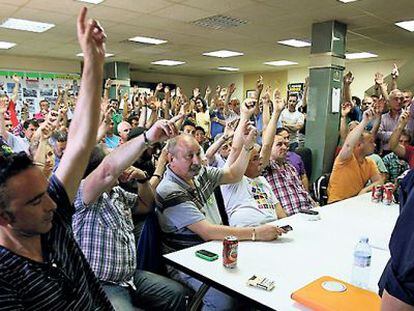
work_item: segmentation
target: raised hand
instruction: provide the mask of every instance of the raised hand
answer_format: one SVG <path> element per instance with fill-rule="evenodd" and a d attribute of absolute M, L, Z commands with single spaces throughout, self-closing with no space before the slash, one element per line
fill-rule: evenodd
<path fill-rule="evenodd" d="M 256 82 L 256 89 L 260 94 L 262 91 L 264 86 L 263 81 L 263 76 L 262 78 L 261 74 Z"/>
<path fill-rule="evenodd" d="M 236 89 L 235 83 L 232 83 L 228 86 L 227 91 L 230 97 L 232 94 L 233 94 Z"/>
<path fill-rule="evenodd" d="M 163 88 L 163 84 L 162 83 L 158 83 L 156 87 L 156 92 L 160 92 Z"/>
<path fill-rule="evenodd" d="M 105 82 L 105 88 L 108 89 L 110 88 L 112 84 L 112 80 L 108 78 Z"/>
<path fill-rule="evenodd" d="M 346 117 L 350 112 L 352 109 L 352 104 L 350 102 L 346 102 L 342 104 L 341 109 L 341 115 L 342 117 Z"/>
<path fill-rule="evenodd" d="M 275 112 L 277 111 L 281 112 L 285 107 L 285 103 L 281 97 L 280 96 L 280 91 L 276 89 L 274 93 L 273 107 L 273 111 Z M 279 95 L 276 94 L 278 93 Z"/>
<path fill-rule="evenodd" d="M 241 106 L 241 115 L 248 119 L 252 116 L 256 108 L 257 101 L 255 100 L 257 99 L 248 98 L 246 99 L 245 99 Z"/>
<path fill-rule="evenodd" d="M 223 136 L 227 139 L 231 139 L 234 135 L 235 130 L 239 121 L 239 119 L 235 119 L 235 120 L 228 122 L 226 122 L 226 125 L 224 129 Z"/>
<path fill-rule="evenodd" d="M 244 145 L 247 149 L 251 149 L 253 147 L 257 140 L 258 131 L 257 130 L 250 122 L 245 122 L 243 125 L 243 137 Z"/>
<path fill-rule="evenodd" d="M 77 24 L 77 32 L 78 40 L 84 56 L 83 56 L 85 61 L 91 61 L 95 63 L 100 66 L 103 66 L 105 58 L 105 45 L 106 35 L 102 27 L 100 26 L 98 21 L 92 19 L 86 22 L 87 7 L 83 7 L 78 17 Z"/>
<path fill-rule="evenodd" d="M 178 130 L 175 124 L 178 121 L 184 117 L 184 116 L 185 115 L 181 114 L 174 117 L 169 120 L 159 120 L 153 124 L 153 126 L 146 132 L 146 136 L 150 143 L 160 142 L 178 135 Z"/>
<path fill-rule="evenodd" d="M 207 86 L 206 90 L 205 91 L 205 95 L 207 96 L 211 94 L 211 90 L 210 86 Z"/>
<path fill-rule="evenodd" d="M 404 109 L 399 118 L 399 123 L 403 126 L 405 127 L 407 124 L 410 118 L 410 111 L 409 113 L 410 106 L 408 106 L 407 109 Z"/>
<path fill-rule="evenodd" d="M 376 116 L 377 120 L 379 117 L 380 119 L 385 108 L 386 103 L 384 98 L 381 98 L 378 102 L 373 105 L 374 112 Z"/>
<path fill-rule="evenodd" d="M 347 71 L 349 72 L 345 74 L 343 78 L 343 81 L 345 85 L 349 85 L 353 82 L 354 78 L 352 73 L 351 71 Z"/>
<path fill-rule="evenodd" d="M 8 108 L 8 104 L 6 100 L 6 97 L 2 97 L 4 98 L 0 98 L 0 112 L 1 114 L 5 114 L 6 113 Z"/>
<path fill-rule="evenodd" d="M 170 90 L 169 86 L 165 86 L 164 91 L 164 93 L 167 94 L 165 95 L 170 94 Z"/>
<path fill-rule="evenodd" d="M 40 126 L 41 135 L 41 139 L 44 140 L 45 140 L 49 139 L 53 132 L 55 127 L 54 126 L 50 120 L 43 122 Z"/>
<path fill-rule="evenodd" d="M 376 85 L 380 85 L 384 84 L 384 78 L 382 73 L 379 72 L 375 73 L 374 80 L 374 81 Z"/>
<path fill-rule="evenodd" d="M 372 121 L 375 117 L 375 113 L 373 108 L 370 108 L 366 110 L 363 114 L 363 121 L 366 121 L 367 123 Z"/>
<path fill-rule="evenodd" d="M 392 79 L 397 79 L 399 75 L 399 71 L 398 67 L 394 62 L 393 67 L 391 71 L 391 75 Z"/>

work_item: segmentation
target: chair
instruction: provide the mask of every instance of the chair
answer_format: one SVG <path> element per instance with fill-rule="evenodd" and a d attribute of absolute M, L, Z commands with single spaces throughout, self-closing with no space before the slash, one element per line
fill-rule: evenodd
<path fill-rule="evenodd" d="M 294 152 L 299 155 L 304 163 L 306 174 L 309 180 L 310 180 L 312 172 L 312 153 L 311 149 L 304 147 L 300 148 L 297 148 Z"/>

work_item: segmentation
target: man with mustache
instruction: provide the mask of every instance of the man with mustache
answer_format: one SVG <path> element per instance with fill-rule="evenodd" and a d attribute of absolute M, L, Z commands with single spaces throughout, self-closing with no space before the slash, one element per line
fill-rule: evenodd
<path fill-rule="evenodd" d="M 243 146 L 239 155 L 232 165 L 222 169 L 201 166 L 201 149 L 195 138 L 187 134 L 183 134 L 172 139 L 168 143 L 168 156 L 169 164 L 163 179 L 157 188 L 156 192 L 157 213 L 163 235 L 163 243 L 164 251 L 168 252 L 192 246 L 211 240 L 221 240 L 230 235 L 236 236 L 240 240 L 274 240 L 285 231 L 275 226 L 267 225 L 239 228 L 221 225 L 211 219 L 209 211 L 211 207 L 210 203 L 214 198 L 214 189 L 221 184 L 236 183 L 240 181 L 246 169 L 256 138 L 256 129 L 245 122 L 242 136 Z M 203 298 L 204 310 L 234 310 L 235 300 L 211 287 Z M 201 286 L 201 282 L 178 271 L 170 269 L 170 276 L 182 282 L 196 290 Z"/>

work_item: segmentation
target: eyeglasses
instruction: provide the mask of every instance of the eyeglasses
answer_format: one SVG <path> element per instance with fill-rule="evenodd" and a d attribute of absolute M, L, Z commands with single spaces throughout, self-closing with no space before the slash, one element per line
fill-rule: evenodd
<path fill-rule="evenodd" d="M 59 284 L 62 289 L 62 290 L 65 295 L 66 296 L 70 298 L 75 294 L 76 288 L 74 283 L 70 277 L 65 273 L 65 271 L 58 267 L 58 266 L 53 260 L 48 264 L 46 272 L 48 279 L 55 281 Z"/>

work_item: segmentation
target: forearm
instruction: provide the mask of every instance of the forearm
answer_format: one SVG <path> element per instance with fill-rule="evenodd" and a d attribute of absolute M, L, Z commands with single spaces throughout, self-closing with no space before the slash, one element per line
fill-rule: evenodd
<path fill-rule="evenodd" d="M 399 143 L 399 139 L 403 130 L 405 126 L 400 123 L 398 125 L 392 133 L 389 140 L 389 148 L 392 150 L 396 149 Z"/>
<path fill-rule="evenodd" d="M 11 100 L 16 103 L 18 99 L 19 93 L 18 95 L 19 87 L 19 83 L 15 83 L 13 90 L 13 93 L 11 97 Z"/>
<path fill-rule="evenodd" d="M 343 118 L 341 115 L 340 124 L 340 138 L 341 142 L 344 142 L 348 134 L 348 131 L 347 120 L 345 116 Z"/>
<path fill-rule="evenodd" d="M 225 226 L 221 225 L 217 225 L 209 223 L 201 228 L 197 228 L 197 223 L 192 225 L 188 226 L 188 228 L 199 235 L 202 239 L 206 241 L 213 240 L 223 240 L 227 236 L 235 236 L 239 240 L 252 240 L 253 234 L 253 228 L 245 228 Z"/>
<path fill-rule="evenodd" d="M 247 150 L 244 146 L 238 156 L 236 160 L 228 166 L 224 168 L 224 171 L 223 176 L 220 182 L 220 184 L 228 184 L 235 183 L 239 182 L 242 178 L 247 168 L 249 162 L 250 154 L 251 149 Z"/>
<path fill-rule="evenodd" d="M 397 79 L 392 79 L 391 84 L 391 90 L 389 91 L 392 91 L 396 89 L 397 89 Z"/>
<path fill-rule="evenodd" d="M 2 113 L 0 113 L 0 135 L 6 140 L 8 139 L 8 135 L 9 135 L 7 130 L 5 124 L 4 114 Z"/>
<path fill-rule="evenodd" d="M 377 181 L 372 183 L 368 186 L 364 188 L 360 191 L 358 195 L 364 194 L 369 192 L 373 189 L 372 188 L 378 185 L 382 185 L 384 181 L 383 181 L 382 177 L 381 179 Z"/>
<path fill-rule="evenodd" d="M 206 158 L 207 158 L 210 165 L 213 163 L 215 156 L 216 153 L 218 152 L 222 145 L 226 142 L 226 139 L 223 134 L 219 139 L 212 144 L 207 150 L 205 154 Z"/>
<path fill-rule="evenodd" d="M 268 125 L 270 121 L 270 107 L 269 103 L 264 103 L 263 106 L 263 114 L 262 123 L 263 121 L 262 128 L 263 132 L 265 132 Z"/>
<path fill-rule="evenodd" d="M 160 182 L 164 174 L 166 166 L 167 163 L 163 161 L 164 162 L 158 162 L 155 170 L 149 181 L 150 184 L 152 189 L 155 191 L 156 188 Z"/>
<path fill-rule="evenodd" d="M 384 99 L 388 101 L 388 93 L 387 88 L 385 84 L 381 84 L 380 87 L 381 95 L 382 95 Z"/>
<path fill-rule="evenodd" d="M 377 118 L 373 121 L 373 126 L 371 130 L 371 134 L 375 137 L 376 137 L 380 126 L 381 121 L 381 117 Z"/>
<path fill-rule="evenodd" d="M 47 140 L 43 139 L 40 139 L 38 147 L 33 157 L 33 161 L 36 163 L 38 163 L 44 166 L 46 161 L 46 155 L 48 143 Z"/>
<path fill-rule="evenodd" d="M 269 124 L 266 129 L 263 133 L 262 147 L 260 155 L 262 159 L 262 167 L 267 167 L 267 166 L 269 162 L 271 150 L 273 143 L 274 138 L 276 134 L 277 122 L 281 112 L 282 111 L 278 110 L 273 113 L 273 114 L 270 120 Z"/>
<path fill-rule="evenodd" d="M 141 108 L 138 124 L 139 127 L 145 127 L 147 114 L 147 106 L 145 105 L 144 104 Z"/>
<path fill-rule="evenodd" d="M 101 123 L 98 129 L 96 140 L 96 144 L 97 144 L 105 137 L 107 130 L 107 125 L 104 120 L 104 122 Z"/>
<path fill-rule="evenodd" d="M 123 114 L 123 119 L 126 120 L 128 116 L 129 112 L 128 109 L 128 100 L 124 100 L 123 105 L 123 111 L 122 116 Z"/>
<path fill-rule="evenodd" d="M 349 133 L 348 134 L 346 138 L 343 146 L 339 155 L 342 159 L 348 158 L 352 153 L 354 147 L 360 138 L 367 124 L 367 121 L 363 120 L 362 120 L 360 124 L 353 130 Z M 342 156 L 345 155 L 345 157 Z"/>
<path fill-rule="evenodd" d="M 353 103 L 352 102 L 352 98 L 351 93 L 350 84 L 345 83 L 344 85 L 343 100 L 345 102 Z"/>
<path fill-rule="evenodd" d="M 152 111 L 151 109 L 151 112 L 150 116 L 147 121 L 145 125 L 146 128 L 148 129 L 154 124 L 157 119 L 157 109 L 153 109 Z"/>
<path fill-rule="evenodd" d="M 146 182 L 138 185 L 138 191 L 137 208 L 136 212 L 143 214 L 150 212 L 154 201 L 154 192 L 152 187 L 149 181 Z"/>

